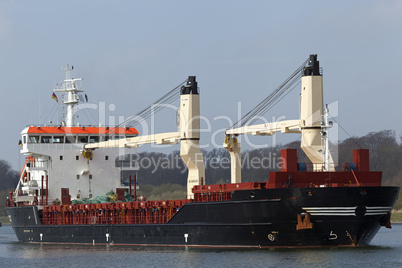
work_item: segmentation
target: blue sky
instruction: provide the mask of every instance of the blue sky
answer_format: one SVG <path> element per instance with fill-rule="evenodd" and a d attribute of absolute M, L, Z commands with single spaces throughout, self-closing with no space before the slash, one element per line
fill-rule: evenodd
<path fill-rule="evenodd" d="M 237 103 L 241 101 L 243 114 L 255 106 L 285 79 L 312 53 L 317 54 L 324 71 L 324 103 L 338 102 L 339 111 L 336 119 L 351 136 L 360 136 L 372 131 L 391 129 L 401 134 L 402 67 L 402 1 L 251 1 L 39 1 L 4 1 L 0 2 L 0 58 L 1 122 L 2 128 L 0 157 L 10 162 L 15 169 L 20 169 L 24 159 L 19 154 L 18 140 L 25 124 L 37 123 L 51 117 L 54 122 L 59 118 L 45 115 L 56 105 L 50 98 L 54 84 L 65 77 L 60 67 L 67 61 L 75 67 L 72 77 L 84 77 L 83 85 L 92 103 L 114 104 L 116 109 L 107 115 L 114 117 L 131 115 L 171 89 L 190 75 L 196 75 L 201 91 L 201 113 L 212 122 L 212 130 L 224 128 L 228 125 L 214 118 L 224 115 L 236 119 Z M 288 119 L 298 119 L 298 89 L 294 89 L 267 118 L 284 116 Z M 156 118 L 156 132 L 175 131 L 176 118 L 173 112 L 168 111 Z M 296 140 L 296 136 L 277 135 L 277 142 Z M 338 137 L 343 140 L 349 136 L 340 130 Z M 207 133 L 204 140 L 210 139 Z"/>

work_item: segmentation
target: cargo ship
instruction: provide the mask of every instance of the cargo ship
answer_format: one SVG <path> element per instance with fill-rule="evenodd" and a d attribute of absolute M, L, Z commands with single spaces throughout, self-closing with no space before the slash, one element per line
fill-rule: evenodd
<path fill-rule="evenodd" d="M 344 164 L 334 164 L 329 147 L 328 131 L 331 126 L 328 109 L 323 103 L 323 77 L 316 54 L 311 56 L 282 84 L 241 121 L 226 130 L 223 147 L 228 150 L 231 158 L 231 183 L 209 185 L 199 144 L 200 132 L 200 94 L 195 76 L 191 76 L 174 92 L 180 96 L 177 132 L 154 134 L 143 136 L 133 127 L 80 126 L 74 123 L 74 109 L 83 90 L 76 85 L 80 80 L 70 78 L 68 65 L 66 79 L 53 91 L 65 93 L 64 104 L 67 108 L 66 122 L 57 126 L 26 126 L 22 132 L 21 153 L 27 156 L 17 188 L 9 196 L 6 209 L 14 231 L 19 241 L 31 243 L 52 243 L 104 245 L 163 246 L 187 247 L 240 248 L 303 247 L 326 246 L 356 246 L 369 244 L 382 225 L 391 228 L 390 218 L 392 209 L 399 195 L 399 187 L 382 186 L 382 172 L 370 171 L 369 151 L 365 149 L 353 150 L 353 162 Z M 149 200 L 136 194 L 135 176 L 126 176 L 139 168 L 135 161 L 121 156 L 121 149 L 126 153 L 142 144 L 146 143 L 167 144 L 180 144 L 180 155 L 188 170 L 186 198 L 178 200 Z M 272 135 L 276 133 L 301 133 L 301 147 L 312 163 L 299 163 L 297 150 L 289 148 L 281 150 L 281 170 L 267 174 L 267 180 L 259 182 L 242 182 L 239 135 Z M 301 82 L 300 113 L 299 119 L 253 125 L 250 116 L 274 103 L 294 85 Z M 103 195 L 114 188 L 116 202 L 92 202 L 97 197 Z"/>

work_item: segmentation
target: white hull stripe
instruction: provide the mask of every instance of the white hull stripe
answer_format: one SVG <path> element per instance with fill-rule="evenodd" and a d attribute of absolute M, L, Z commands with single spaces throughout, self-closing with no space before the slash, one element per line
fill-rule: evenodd
<path fill-rule="evenodd" d="M 390 211 L 392 208 L 393 207 L 366 207 L 366 209 L 371 210 L 375 210 L 379 209 L 386 210 Z"/>
<path fill-rule="evenodd" d="M 369 212 L 371 213 L 366 213 L 365 216 L 370 215 L 384 215 L 388 213 L 389 212 Z"/>
<path fill-rule="evenodd" d="M 366 211 L 365 215 L 384 215 L 388 213 L 392 210 L 392 207 L 366 207 Z"/>
<path fill-rule="evenodd" d="M 353 207 L 302 207 L 303 211 L 304 210 L 312 216 L 356 216 L 356 210 L 357 206 Z M 379 215 L 384 215 L 388 213 L 392 210 L 392 207 L 381 207 L 377 206 L 379 207 L 366 207 L 366 211 L 364 215 L 364 216 Z"/>
<path fill-rule="evenodd" d="M 357 207 L 356 206 L 354 207 L 304 207 L 302 208 L 312 216 L 356 216 L 355 211 Z"/>
<path fill-rule="evenodd" d="M 357 215 L 353 212 L 354 213 L 319 213 L 321 212 L 312 213 L 314 212 L 310 213 L 310 212 L 308 213 L 312 216 L 355 216 Z"/>
<path fill-rule="evenodd" d="M 357 206 L 353 206 L 355 207 L 304 207 L 301 209 L 308 210 L 339 210 L 337 209 L 342 210 L 349 210 L 353 209 L 353 210 L 357 208 Z"/>

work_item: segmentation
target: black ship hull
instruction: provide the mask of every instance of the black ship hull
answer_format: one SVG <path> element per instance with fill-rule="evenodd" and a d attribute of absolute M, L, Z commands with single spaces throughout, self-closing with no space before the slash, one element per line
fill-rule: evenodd
<path fill-rule="evenodd" d="M 165 224 L 104 224 L 82 225 L 41 225 L 41 213 L 36 206 L 16 207 L 7 207 L 6 209 L 18 239 L 23 242 L 44 243 L 101 244 L 155 246 L 222 247 L 257 247 L 342 246 L 369 244 L 381 226 L 386 224 L 399 193 L 399 187 L 325 187 L 321 188 L 293 188 L 246 190 L 235 191 L 230 202 L 187 203 Z"/>

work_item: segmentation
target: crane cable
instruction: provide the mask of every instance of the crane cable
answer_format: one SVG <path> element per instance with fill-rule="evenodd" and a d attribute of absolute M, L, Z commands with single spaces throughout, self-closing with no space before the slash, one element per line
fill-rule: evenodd
<path fill-rule="evenodd" d="M 183 85 L 188 82 L 188 78 L 181 83 L 177 86 L 155 101 L 138 112 L 138 113 L 128 117 L 127 119 L 115 127 L 117 128 L 122 126 L 126 126 L 129 122 L 133 122 L 129 126 L 134 126 L 150 117 L 151 115 L 152 114 L 157 112 L 164 108 L 167 104 L 170 104 L 179 98 L 180 94 L 180 90 L 177 90 Z"/>
<path fill-rule="evenodd" d="M 252 124 L 254 122 L 261 116 L 263 115 L 274 106 L 290 92 L 300 83 L 300 79 L 302 75 L 302 71 L 305 67 L 309 60 L 308 58 L 279 86 L 269 95 L 255 107 L 229 128 L 230 129 L 237 127 L 241 127 L 248 123 Z"/>

